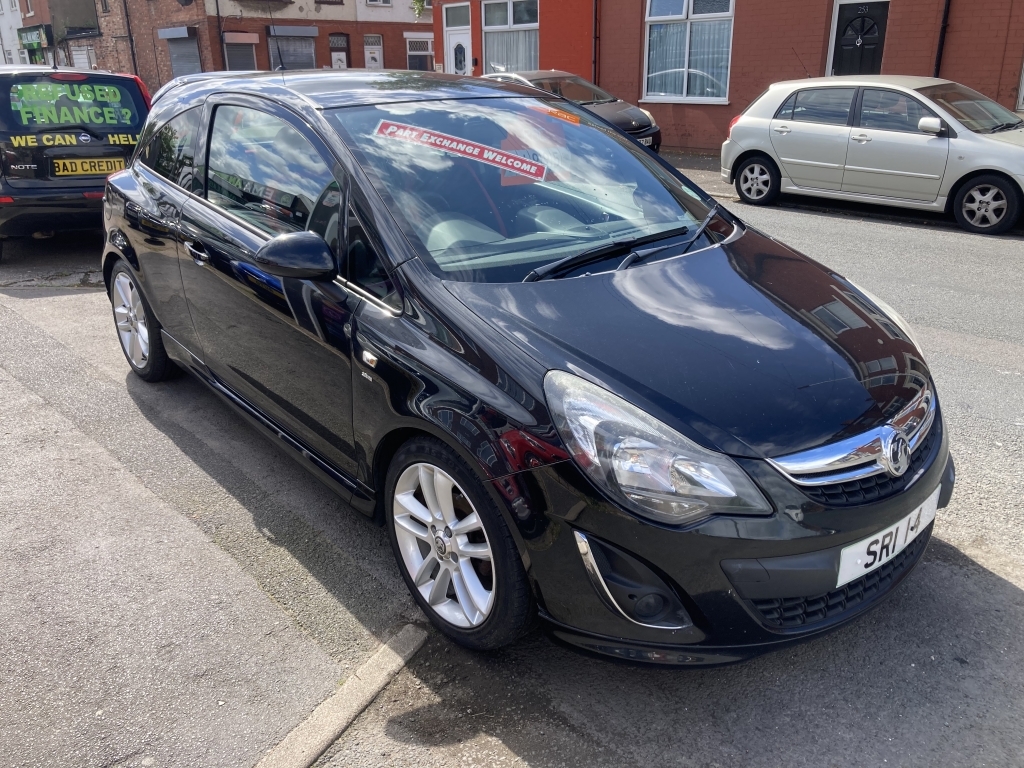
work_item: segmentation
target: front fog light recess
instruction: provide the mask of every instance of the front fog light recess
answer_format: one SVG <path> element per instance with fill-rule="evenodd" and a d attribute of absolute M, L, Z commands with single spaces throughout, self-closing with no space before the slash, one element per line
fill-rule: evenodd
<path fill-rule="evenodd" d="M 715 513 L 768 514 L 772 508 L 747 475 L 727 456 L 704 448 L 621 398 L 575 375 L 562 371 L 550 371 L 545 378 L 545 394 L 558 431 L 579 466 L 602 489 L 633 512 L 661 523 L 681 524 Z"/>

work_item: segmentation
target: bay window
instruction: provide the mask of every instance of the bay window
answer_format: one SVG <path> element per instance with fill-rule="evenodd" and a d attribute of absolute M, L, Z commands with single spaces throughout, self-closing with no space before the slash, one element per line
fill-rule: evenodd
<path fill-rule="evenodd" d="M 484 52 L 484 73 L 527 71 L 539 69 L 539 27 L 538 0 L 498 0 L 483 2 Z"/>
<path fill-rule="evenodd" d="M 730 65 L 734 0 L 647 0 L 644 99 L 648 101 L 693 102 L 727 102 Z"/>

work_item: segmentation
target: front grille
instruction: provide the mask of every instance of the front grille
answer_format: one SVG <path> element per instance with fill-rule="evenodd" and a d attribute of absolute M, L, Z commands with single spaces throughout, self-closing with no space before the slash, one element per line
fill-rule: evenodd
<path fill-rule="evenodd" d="M 817 486 L 801 486 L 800 490 L 811 499 L 823 505 L 831 507 L 856 506 L 881 500 L 896 494 L 905 489 L 909 481 L 917 476 L 921 469 L 930 464 L 934 457 L 934 449 L 941 441 L 942 419 L 936 418 L 928 434 L 913 452 L 909 469 L 901 477 L 893 477 L 884 472 L 861 479 L 842 483 Z"/>
<path fill-rule="evenodd" d="M 924 551 L 931 534 L 931 526 L 894 558 L 874 571 L 831 592 L 810 597 L 759 599 L 749 601 L 767 626 L 782 629 L 808 627 L 850 613 L 888 591 L 901 577 L 913 567 Z"/>

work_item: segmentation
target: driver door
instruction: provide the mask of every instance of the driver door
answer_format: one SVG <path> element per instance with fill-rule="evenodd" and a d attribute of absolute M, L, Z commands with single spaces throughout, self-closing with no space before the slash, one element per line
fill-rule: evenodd
<path fill-rule="evenodd" d="M 227 387 L 327 462 L 352 477 L 356 466 L 352 437 L 350 318 L 357 302 L 339 284 L 278 277 L 264 273 L 255 257 L 259 248 L 275 235 L 309 229 L 320 233 L 338 255 L 342 226 L 343 188 L 332 172 L 332 155 L 316 135 L 284 109 L 258 99 L 236 96 L 212 100 L 206 111 L 209 129 L 201 134 L 206 144 L 196 157 L 208 157 L 206 169 L 200 169 L 204 187 L 185 206 L 181 215 L 182 277 L 187 301 L 209 370 Z"/>

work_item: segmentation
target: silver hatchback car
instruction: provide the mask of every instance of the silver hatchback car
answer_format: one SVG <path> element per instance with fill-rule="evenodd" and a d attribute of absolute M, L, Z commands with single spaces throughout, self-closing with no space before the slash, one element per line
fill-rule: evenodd
<path fill-rule="evenodd" d="M 722 178 L 734 184 L 742 201 L 759 205 L 772 204 L 782 192 L 952 213 L 963 228 L 975 233 L 998 234 L 1009 230 L 1017 221 L 1024 198 L 1024 121 L 1011 111 L 968 87 L 942 79 L 902 76 L 857 76 L 808 79 L 775 83 L 729 124 L 729 135 L 721 151 Z"/>

